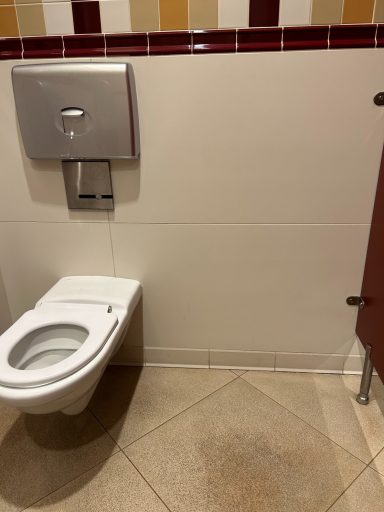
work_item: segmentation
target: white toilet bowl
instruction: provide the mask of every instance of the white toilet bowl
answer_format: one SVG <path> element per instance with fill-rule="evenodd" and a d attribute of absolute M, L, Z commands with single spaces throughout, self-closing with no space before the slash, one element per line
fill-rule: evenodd
<path fill-rule="evenodd" d="M 113 353 L 119 348 L 133 312 L 141 296 L 141 286 L 138 281 L 110 277 L 81 276 L 63 278 L 50 289 L 38 302 L 35 309 L 27 312 L 0 337 L 0 401 L 29 413 L 39 414 L 60 411 L 66 414 L 78 414 L 86 407 Z"/>

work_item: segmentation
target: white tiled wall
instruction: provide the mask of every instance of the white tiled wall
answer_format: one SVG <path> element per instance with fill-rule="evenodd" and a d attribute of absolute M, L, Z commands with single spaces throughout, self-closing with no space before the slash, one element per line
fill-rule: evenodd
<path fill-rule="evenodd" d="M 121 357 L 124 361 L 131 352 L 139 360 L 141 342 L 145 346 L 143 358 L 150 364 L 291 368 L 341 371 L 347 354 L 359 355 L 353 347 L 356 310 L 345 305 L 346 296 L 359 293 L 384 134 L 384 113 L 371 102 L 374 94 L 382 88 L 384 77 L 383 50 L 348 50 L 267 54 L 148 57 L 131 59 L 136 75 L 140 115 L 142 154 L 139 162 L 112 162 L 112 174 L 116 208 L 114 213 L 68 212 L 59 162 L 32 162 L 23 156 L 16 122 L 10 78 L 11 62 L 0 63 L 1 94 L 0 147 L 2 158 L 0 184 L 3 195 L 0 204 L 0 267 L 13 320 L 29 307 L 61 276 L 72 274 L 102 274 L 136 278 L 143 282 L 143 340 L 131 334 Z M 349 359 L 348 366 L 355 368 L 360 361 Z"/>

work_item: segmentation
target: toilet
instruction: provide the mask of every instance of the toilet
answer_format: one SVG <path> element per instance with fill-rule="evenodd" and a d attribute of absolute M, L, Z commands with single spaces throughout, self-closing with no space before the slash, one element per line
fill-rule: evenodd
<path fill-rule="evenodd" d="M 69 415 L 79 414 L 87 405 L 104 371 L 112 356 L 119 348 L 127 331 L 132 314 L 141 296 L 141 284 L 136 280 L 98 276 L 72 276 L 60 279 L 37 303 L 35 309 L 25 312 L 0 338 L 0 402 L 7 404 L 27 413 L 41 414 L 59 411 Z"/>

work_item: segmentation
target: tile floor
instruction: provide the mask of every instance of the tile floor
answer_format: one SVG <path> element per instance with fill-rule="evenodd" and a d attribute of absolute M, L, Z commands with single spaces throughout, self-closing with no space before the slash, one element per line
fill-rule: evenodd
<path fill-rule="evenodd" d="M 358 406 L 354 399 L 360 380 L 358 376 L 348 376 L 163 368 L 133 368 L 113 366 L 108 368 L 88 409 L 79 416 L 69 417 L 59 414 L 44 416 L 28 416 L 6 407 L 0 407 L 0 511 L 47 511 L 219 512 L 384 512 L 384 386 L 374 379 L 371 403 L 366 407 Z"/>

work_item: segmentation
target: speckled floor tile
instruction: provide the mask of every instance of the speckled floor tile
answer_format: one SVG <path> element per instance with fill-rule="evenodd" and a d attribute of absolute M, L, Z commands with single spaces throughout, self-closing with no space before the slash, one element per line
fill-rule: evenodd
<path fill-rule="evenodd" d="M 363 469 L 364 464 L 261 393 L 242 379 L 237 379 L 128 447 L 125 451 L 145 478 L 173 512 L 288 512 L 324 512 Z"/>
<path fill-rule="evenodd" d="M 370 466 L 380 473 L 384 476 L 384 448 L 376 457 L 372 462 Z"/>
<path fill-rule="evenodd" d="M 107 369 L 90 404 L 90 408 L 120 446 L 124 447 L 232 380 L 236 378 L 232 371 L 226 370 L 189 369 L 173 368 L 141 368 L 112 366 Z"/>
<path fill-rule="evenodd" d="M 232 369 L 231 371 L 235 373 L 238 376 L 240 376 L 246 373 L 248 371 L 246 370 Z"/>
<path fill-rule="evenodd" d="M 29 511 L 56 512 L 71 512 L 75 511 L 88 512 L 164 512 L 168 510 L 157 496 L 124 455 L 122 451 L 47 497 L 26 510 Z"/>
<path fill-rule="evenodd" d="M 369 463 L 372 459 L 384 446 L 384 387 L 380 382 L 377 377 L 373 379 L 371 401 L 368 406 L 361 406 L 355 400 L 360 384 L 360 376 L 351 376 L 281 373 L 249 372 L 241 377 L 310 424 L 364 462 Z"/>
<path fill-rule="evenodd" d="M 85 411 L 77 416 L 66 416 L 61 413 L 37 416 L 21 414 L 12 408 L 0 406 L 0 510 L 6 512 L 21 510 L 35 502 L 78 476 L 113 454 L 118 448 L 89 412 Z"/>
<path fill-rule="evenodd" d="M 384 508 L 384 477 L 380 475 L 375 471 L 369 468 L 367 468 L 357 479 L 345 493 L 337 501 L 334 506 L 330 508 L 329 512 L 383 512 Z"/>

